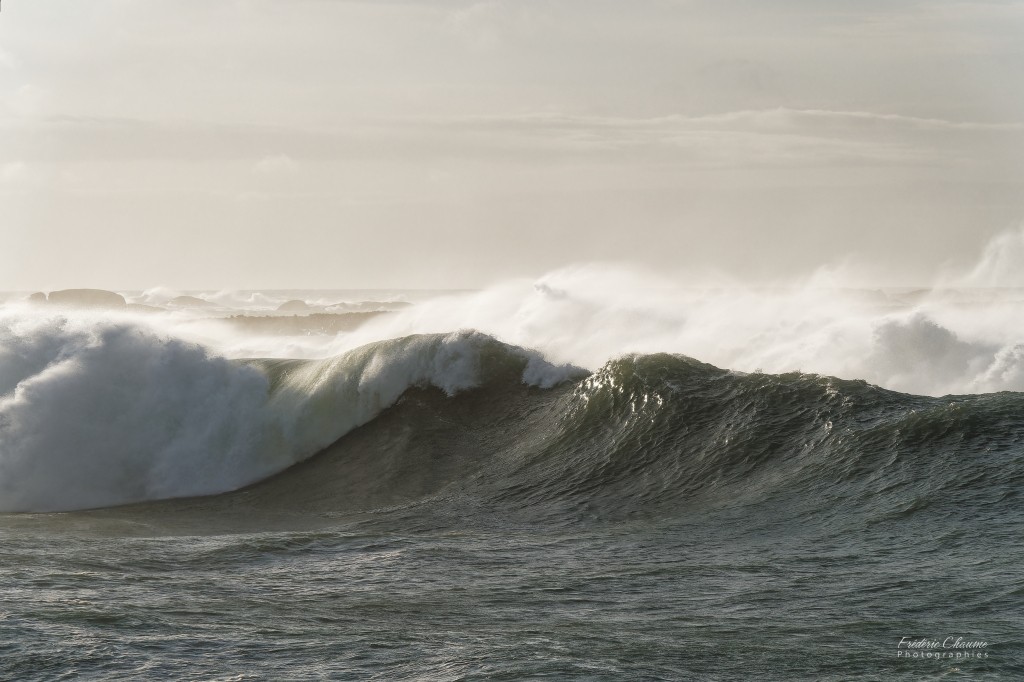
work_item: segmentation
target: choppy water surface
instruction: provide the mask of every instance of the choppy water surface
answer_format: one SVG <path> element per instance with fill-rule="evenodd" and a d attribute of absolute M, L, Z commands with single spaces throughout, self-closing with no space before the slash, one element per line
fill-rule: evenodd
<path fill-rule="evenodd" d="M 12 515 L 3 518 L 2 674 L 13 679 L 108 678 L 437 679 L 545 677 L 599 679 L 862 679 L 1015 678 L 1021 671 L 1020 434 L 1021 395 L 1009 394 L 949 400 L 902 396 L 857 383 L 801 376 L 734 375 L 681 358 L 659 356 L 615 362 L 599 373 L 549 390 L 505 383 L 500 366 L 487 385 L 449 398 L 437 389 L 412 389 L 392 408 L 311 461 L 240 493 L 88 512 Z M 901 637 L 985 639 L 988 659 L 897 659 Z"/>

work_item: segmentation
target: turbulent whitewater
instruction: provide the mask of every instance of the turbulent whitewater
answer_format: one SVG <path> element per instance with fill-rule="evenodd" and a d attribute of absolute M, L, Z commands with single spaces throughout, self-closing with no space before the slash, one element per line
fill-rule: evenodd
<path fill-rule="evenodd" d="M 1016 291 L 696 291 L 602 285 L 577 270 L 479 292 L 132 292 L 78 295 L 81 301 L 113 302 L 115 309 L 66 307 L 72 295 L 9 298 L 0 316 L 0 582 L 0 677 L 15 679 L 94 678 L 311 679 L 922 679 L 969 673 L 970 679 L 1017 679 L 1024 671 L 1019 649 L 1021 491 L 1024 487 L 1024 393 L 1016 392 L 1024 375 L 1014 313 L 1022 305 Z M 985 640 L 990 659 L 897 658 L 901 637 Z"/>
<path fill-rule="evenodd" d="M 310 456 L 388 407 L 410 386 L 433 385 L 449 394 L 479 384 L 481 359 L 489 353 L 506 352 L 528 358 L 521 379 L 535 385 L 550 386 L 574 371 L 570 367 L 554 367 L 529 351 L 507 348 L 483 335 L 471 333 L 409 337 L 373 344 L 324 361 L 230 361 L 194 344 L 167 337 L 142 325 L 60 317 L 4 320 L 0 334 L 0 511 L 46 511 L 115 505 L 144 500 L 223 492 L 254 482 Z"/>

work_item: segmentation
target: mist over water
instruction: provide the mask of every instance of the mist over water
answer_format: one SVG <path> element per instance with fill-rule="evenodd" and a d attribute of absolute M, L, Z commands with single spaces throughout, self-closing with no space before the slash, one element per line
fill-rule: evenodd
<path fill-rule="evenodd" d="M 757 288 L 721 275 L 711 285 L 678 281 L 621 265 L 597 264 L 566 267 L 536 278 L 507 281 L 479 291 L 431 298 L 408 308 L 370 320 L 356 330 L 333 337 L 243 338 L 182 320 L 179 333 L 191 334 L 230 356 L 329 357 L 372 342 L 419 333 L 444 333 L 458 329 L 474 329 L 510 344 L 537 350 L 554 363 L 573 363 L 593 370 L 623 354 L 665 352 L 683 354 L 718 366 L 744 372 L 803 372 L 863 380 L 889 389 L 924 395 L 964 394 L 1024 389 L 1024 286 L 1024 230 L 1013 230 L 998 235 L 986 246 L 977 263 L 959 272 L 946 272 L 925 288 L 875 289 L 853 285 L 865 279 L 851 268 L 822 267 L 803 276 Z"/>

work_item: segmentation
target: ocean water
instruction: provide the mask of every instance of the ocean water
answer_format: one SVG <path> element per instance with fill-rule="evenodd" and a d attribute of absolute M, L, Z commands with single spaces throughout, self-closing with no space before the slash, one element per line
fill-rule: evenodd
<path fill-rule="evenodd" d="M 172 305 L 179 292 L 122 292 L 137 308 L 65 308 L 7 297 L 0 327 L 0 679 L 419 679 L 765 680 L 1024 679 L 1024 510 L 1024 405 L 1014 324 L 995 320 L 1020 304 L 1016 292 L 733 292 L 597 291 L 589 278 L 564 278 L 482 292 L 192 292 Z M 323 327 L 323 316 L 377 315 Z"/>

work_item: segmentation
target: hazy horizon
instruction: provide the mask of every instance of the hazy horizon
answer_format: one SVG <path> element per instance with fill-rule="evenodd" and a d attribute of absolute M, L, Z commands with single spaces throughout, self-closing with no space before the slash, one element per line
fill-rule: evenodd
<path fill-rule="evenodd" d="M 992 237 L 1024 221 L 1024 43 L 1024 5 L 1008 2 L 771 3 L 646 0 L 639 2 L 365 2 L 337 0 L 141 3 L 8 0 L 0 19 L 0 290 L 203 288 L 478 288 L 510 276 L 537 276 L 571 263 L 614 262 L 685 279 L 719 271 L 757 283 L 776 281 L 826 265 L 848 269 L 862 286 L 920 286 L 977 260 Z"/>

